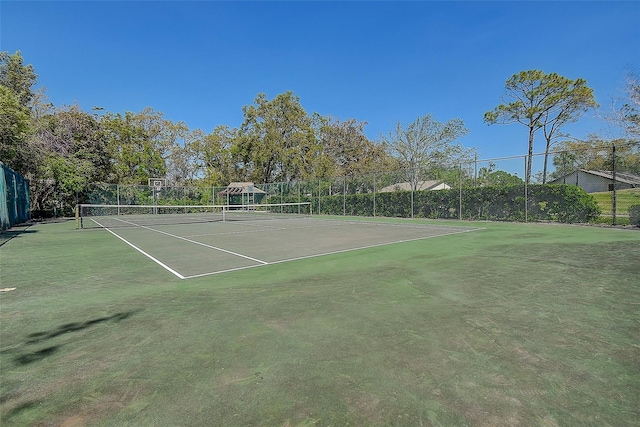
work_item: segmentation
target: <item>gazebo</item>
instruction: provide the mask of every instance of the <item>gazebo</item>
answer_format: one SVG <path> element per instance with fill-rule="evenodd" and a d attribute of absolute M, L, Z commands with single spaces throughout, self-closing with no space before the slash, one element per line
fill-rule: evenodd
<path fill-rule="evenodd" d="M 246 205 L 259 204 L 267 193 L 264 191 L 256 187 L 253 182 L 231 182 L 225 189 L 217 193 L 219 197 L 226 197 L 226 205 Z"/>

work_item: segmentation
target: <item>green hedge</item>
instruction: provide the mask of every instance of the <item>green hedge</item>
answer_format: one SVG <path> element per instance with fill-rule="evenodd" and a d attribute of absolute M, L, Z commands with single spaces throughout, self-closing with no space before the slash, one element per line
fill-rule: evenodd
<path fill-rule="evenodd" d="M 492 186 L 462 189 L 462 205 L 460 201 L 460 189 L 429 191 L 417 191 L 413 193 L 413 216 L 420 218 L 482 220 L 513 221 L 550 221 L 566 223 L 587 223 L 599 217 L 600 211 L 592 196 L 579 187 L 568 185 L 531 185 L 527 186 L 526 215 L 525 211 L 525 185 L 513 185 L 511 186 Z M 375 216 L 411 218 L 411 191 L 401 191 L 399 192 L 356 194 L 316 197 L 302 197 L 301 201 L 311 201 L 314 213 L 335 215 L 374 216 L 374 201 L 375 203 Z M 291 202 L 298 202 L 297 196 L 284 201 Z M 278 202 L 267 199 L 268 204 Z"/>
<path fill-rule="evenodd" d="M 640 205 L 633 205 L 628 208 L 629 217 L 629 221 L 631 225 L 634 225 L 640 227 Z"/>

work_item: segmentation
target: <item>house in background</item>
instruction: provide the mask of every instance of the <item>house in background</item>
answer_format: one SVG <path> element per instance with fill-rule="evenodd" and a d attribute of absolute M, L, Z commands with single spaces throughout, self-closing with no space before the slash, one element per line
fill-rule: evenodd
<path fill-rule="evenodd" d="M 588 193 L 613 191 L 613 175 L 611 171 L 604 171 L 580 169 L 548 182 L 550 184 L 561 184 L 576 185 L 581 187 Z M 640 175 L 622 172 L 616 172 L 616 190 L 632 188 L 640 188 Z"/>
<path fill-rule="evenodd" d="M 418 181 L 416 189 L 417 191 L 430 190 L 435 190 L 450 189 L 451 187 L 445 183 L 439 181 L 432 180 L 428 181 Z M 411 191 L 412 187 L 410 182 L 403 182 L 390 185 L 378 190 L 378 192 L 386 192 L 407 191 Z"/>
<path fill-rule="evenodd" d="M 227 205 L 244 205 L 259 204 L 267 193 L 264 191 L 256 187 L 253 182 L 231 182 L 225 189 L 217 193 L 219 197 L 225 198 Z"/>

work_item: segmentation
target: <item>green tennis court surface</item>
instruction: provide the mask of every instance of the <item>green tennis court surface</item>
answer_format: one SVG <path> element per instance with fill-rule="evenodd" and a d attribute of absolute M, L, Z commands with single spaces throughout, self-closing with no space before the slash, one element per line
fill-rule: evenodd
<path fill-rule="evenodd" d="M 137 250 L 160 267 L 182 279 L 214 274 L 319 256 L 379 246 L 479 230 L 475 227 L 432 225 L 409 223 L 343 221 L 309 218 L 279 219 L 227 222 L 176 224 L 106 228 L 110 233 L 128 245 L 122 250 Z"/>
<path fill-rule="evenodd" d="M 287 221 L 276 220 L 116 227 L 109 229 L 76 230 L 74 221 L 44 224 L 13 230 L 0 247 L 0 424 L 21 426 L 259 426 L 516 426 L 634 426 L 640 418 L 640 343 L 639 339 L 640 275 L 640 231 L 564 225 L 335 218 L 321 216 Z M 157 263 L 150 256 L 179 273 L 186 281 Z"/>

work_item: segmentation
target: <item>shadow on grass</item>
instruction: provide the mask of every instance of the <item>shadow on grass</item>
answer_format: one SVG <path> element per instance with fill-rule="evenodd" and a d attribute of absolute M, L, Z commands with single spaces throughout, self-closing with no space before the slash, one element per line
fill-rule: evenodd
<path fill-rule="evenodd" d="M 17 363 L 21 365 L 26 365 L 43 359 L 56 352 L 61 346 L 52 346 L 33 352 L 20 355 L 13 359 Z"/>
<path fill-rule="evenodd" d="M 0 233 L 0 247 L 2 246 L 11 240 L 22 235 L 23 234 L 36 233 L 37 230 L 28 229 L 28 227 L 24 229 L 12 229 L 4 231 Z"/>
<path fill-rule="evenodd" d="M 56 329 L 51 331 L 45 331 L 33 333 L 28 336 L 27 344 L 36 344 L 46 340 L 50 339 L 69 333 L 83 330 L 94 325 L 106 322 L 118 322 L 128 318 L 141 310 L 134 310 L 132 311 L 117 313 L 110 316 L 102 317 L 79 323 L 67 323 L 60 326 Z"/>
<path fill-rule="evenodd" d="M 17 415 L 26 410 L 32 409 L 40 404 L 40 402 L 34 401 L 30 401 L 19 405 L 12 409 L 6 414 L 6 418 L 9 419 Z"/>
<path fill-rule="evenodd" d="M 51 331 L 43 331 L 30 334 L 27 336 L 28 340 L 23 344 L 28 345 L 34 345 L 41 344 L 56 337 L 74 332 L 80 331 L 99 324 L 109 322 L 119 322 L 126 319 L 142 310 L 133 310 L 131 311 L 116 313 L 110 316 L 101 317 L 78 323 L 66 323 Z M 23 366 L 42 360 L 58 351 L 62 347 L 59 345 L 50 346 L 34 351 L 27 351 L 24 349 L 12 359 L 17 364 Z M 13 349 L 7 350 L 0 350 L 0 352 L 11 352 Z"/>

